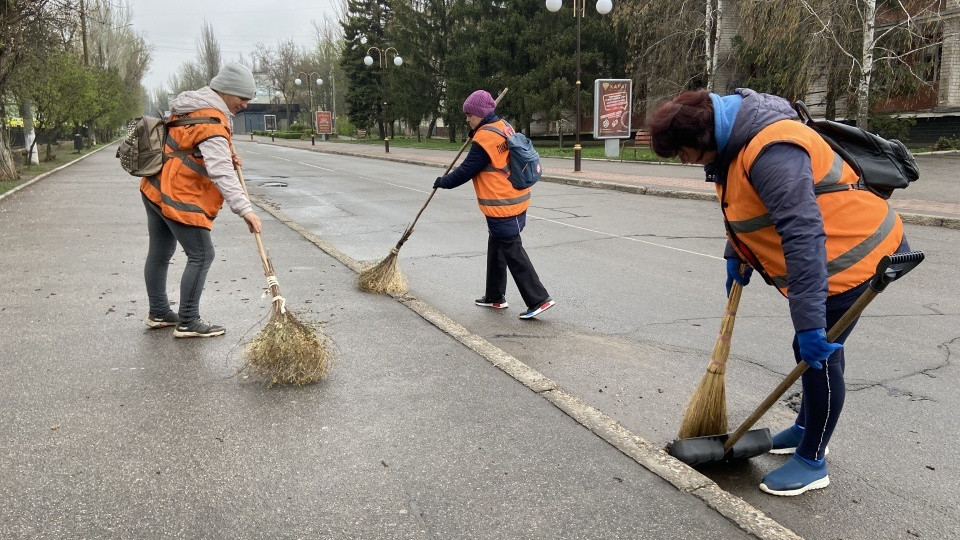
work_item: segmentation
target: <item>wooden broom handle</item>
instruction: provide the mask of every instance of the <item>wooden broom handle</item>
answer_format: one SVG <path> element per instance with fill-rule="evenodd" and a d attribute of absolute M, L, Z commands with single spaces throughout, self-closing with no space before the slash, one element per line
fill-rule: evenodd
<path fill-rule="evenodd" d="M 741 425 L 728 438 L 724 446 L 724 452 L 729 451 L 734 445 L 804 373 L 810 365 L 801 360 L 783 381 L 779 384 Z M 856 318 L 860 316 L 866 307 L 879 293 L 869 286 L 857 300 L 832 327 L 827 334 L 827 341 L 834 342 Z"/>
<path fill-rule="evenodd" d="M 721 322 L 721 326 L 711 357 L 710 364 L 715 366 L 719 369 L 724 366 L 728 358 L 730 349 L 729 344 L 733 331 L 737 312 L 743 287 L 740 283 L 734 280 L 727 300 L 726 309 Z M 741 266 L 741 273 L 744 267 Z"/>
<path fill-rule="evenodd" d="M 265 276 L 269 278 L 275 273 L 265 251 L 260 232 L 254 233 Z M 249 199 L 249 194 L 245 182 L 241 168 L 234 163 L 234 168 L 237 174 L 244 195 Z M 271 291 L 274 297 L 280 296 L 279 285 L 270 285 Z M 231 154 L 235 154 L 235 149 L 231 140 L 229 142 Z"/>
<path fill-rule="evenodd" d="M 435 194 L 438 188 L 434 187 L 423 206 L 419 210 L 414 219 L 405 231 L 400 240 L 394 249 L 399 250 L 400 248 L 412 232 L 414 226 L 425 209 Z M 472 141 L 473 137 L 471 135 L 463 144 L 455 157 L 445 171 L 444 174 L 449 173 L 466 148 Z M 505 87 L 494 100 L 497 105 L 509 90 Z"/>

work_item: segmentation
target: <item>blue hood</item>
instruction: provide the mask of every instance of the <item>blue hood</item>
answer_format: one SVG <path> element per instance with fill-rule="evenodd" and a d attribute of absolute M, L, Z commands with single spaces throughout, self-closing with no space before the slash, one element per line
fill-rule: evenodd
<path fill-rule="evenodd" d="M 723 154 L 729 141 L 733 126 L 744 98 L 739 94 L 734 94 L 722 97 L 713 93 L 709 93 L 714 109 L 714 133 L 718 154 Z"/>

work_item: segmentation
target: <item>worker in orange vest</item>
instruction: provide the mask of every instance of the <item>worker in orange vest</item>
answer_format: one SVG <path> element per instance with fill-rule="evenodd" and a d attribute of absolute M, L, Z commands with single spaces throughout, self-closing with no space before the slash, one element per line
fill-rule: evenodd
<path fill-rule="evenodd" d="M 555 305 L 542 283 L 522 244 L 520 234 L 524 228 L 531 192 L 529 188 L 518 190 L 512 185 L 507 176 L 509 151 L 503 137 L 494 131 L 479 129 L 484 126 L 492 126 L 504 133 L 512 134 L 512 128 L 495 114 L 496 102 L 486 90 L 476 90 L 464 101 L 463 108 L 473 141 L 470 151 L 458 167 L 435 181 L 433 188 L 452 189 L 472 179 L 480 210 L 486 218 L 488 233 L 486 284 L 484 296 L 475 300 L 475 305 L 500 309 L 509 307 L 505 297 L 508 268 L 527 308 L 518 316 L 522 319 L 531 319 Z"/>
<path fill-rule="evenodd" d="M 651 115 L 652 150 L 662 157 L 679 157 L 682 162 L 704 165 L 708 181 L 715 182 L 729 242 L 726 250 L 728 291 L 734 280 L 746 286 L 754 270 L 788 299 L 795 337 L 792 344 L 796 362 L 806 361 L 811 368 L 802 375 L 802 401 L 795 424 L 773 436 L 773 454 L 792 454 L 790 461 L 765 476 L 759 488 L 774 495 L 790 496 L 825 487 L 830 483 L 825 456 L 845 398 L 843 345 L 856 321 L 833 343 L 826 340 L 826 329 L 834 325 L 867 287 L 881 257 L 909 250 L 901 219 L 885 200 L 859 186 L 858 174 L 815 132 L 801 123 L 787 99 L 740 88 L 730 95 L 722 96 L 705 91 L 687 91 L 659 106 Z"/>
<path fill-rule="evenodd" d="M 174 336 L 178 338 L 219 336 L 225 333 L 225 327 L 205 322 L 200 318 L 199 305 L 206 277 L 215 257 L 211 234 L 213 222 L 225 201 L 232 212 L 242 217 L 251 233 L 261 232 L 261 222 L 244 192 L 235 168 L 241 165 L 241 159 L 232 152 L 230 121 L 234 114 L 244 109 L 256 93 L 253 75 L 248 68 L 236 62 L 224 65 L 206 88 L 181 93 L 171 101 L 171 119 L 195 118 L 215 121 L 169 127 L 165 152 L 169 157 L 159 174 L 141 179 L 140 188 L 147 215 L 149 246 L 144 273 L 149 302 L 149 314 L 145 324 L 152 328 L 175 326 Z M 166 288 L 168 266 L 179 242 L 188 258 L 180 282 L 180 302 L 177 314 L 171 310 Z"/>

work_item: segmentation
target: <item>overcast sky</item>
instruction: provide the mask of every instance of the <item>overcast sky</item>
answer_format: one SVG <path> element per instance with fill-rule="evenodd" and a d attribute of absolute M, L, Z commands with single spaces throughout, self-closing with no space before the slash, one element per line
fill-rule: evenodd
<path fill-rule="evenodd" d="M 198 41 L 204 21 L 210 23 L 221 48 L 222 62 L 236 61 L 242 56 L 247 65 L 258 41 L 274 48 L 279 41 L 290 39 L 302 46 L 312 47 L 314 43 L 314 21 L 321 23 L 327 18 L 335 18 L 334 0 L 129 0 L 133 15 L 133 24 L 144 36 L 151 49 L 152 62 L 143 82 L 148 92 L 166 84 L 170 75 L 178 70 L 182 63 L 196 60 Z"/>

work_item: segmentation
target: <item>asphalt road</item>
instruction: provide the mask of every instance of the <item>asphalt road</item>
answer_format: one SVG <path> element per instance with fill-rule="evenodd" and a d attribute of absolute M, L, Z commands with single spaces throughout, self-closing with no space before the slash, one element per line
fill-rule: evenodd
<path fill-rule="evenodd" d="M 147 239 L 144 213 L 135 180 L 120 171 L 109 147 L 0 199 L 0 324 L 5 329 L 0 345 L 0 538 L 313 538 L 362 539 L 669 538 L 797 538 L 789 531 L 696 474 L 674 469 L 671 479 L 686 487 L 679 489 L 571 418 L 568 412 L 594 413 L 571 395 L 543 388 L 552 398 L 566 400 L 563 409 L 517 381 L 435 324 L 440 315 L 424 305 L 416 312 L 388 296 L 362 293 L 355 286 L 356 274 L 290 228 L 264 213 L 264 242 L 275 263 L 283 292 L 301 320 L 321 325 L 337 364 L 329 377 L 315 386 L 273 389 L 243 372 L 243 347 L 259 330 L 271 312 L 255 242 L 240 219 L 227 213 L 218 220 L 214 234 L 217 256 L 201 303 L 204 318 L 228 327 L 225 337 L 176 341 L 169 330 L 147 330 L 142 274 Z M 621 436 L 632 453 L 656 460 L 655 450 Z M 170 275 L 179 276 L 184 256 L 175 255 Z M 472 336 L 473 348 L 493 347 Z M 176 299 L 176 277 L 168 283 Z"/>
<path fill-rule="evenodd" d="M 542 183 L 536 189 L 524 242 L 557 306 L 536 321 L 519 321 L 520 296 L 509 287 L 510 309 L 493 312 L 472 305 L 482 291 L 486 234 L 469 185 L 435 195 L 399 256 L 416 303 L 356 292 L 351 269 L 317 249 L 318 244 L 349 262 L 383 258 L 427 198 L 438 169 L 239 142 L 249 188 L 266 209 L 264 238 L 290 305 L 334 340 L 338 363 L 328 381 L 303 389 L 269 389 L 237 373 L 243 343 L 256 332 L 268 310 L 256 250 L 240 219 L 225 213 L 216 226 L 217 257 L 204 297 L 204 317 L 229 326 L 225 338 L 181 341 L 143 327 L 144 307 L 140 270 L 146 238 L 135 185 L 103 151 L 0 202 L 0 271 L 10 280 L 0 295 L 0 322 L 12 329 L 0 343 L 0 366 L 8 384 L 0 400 L 4 441 L 0 537 L 642 538 L 732 538 L 750 534 L 691 494 L 653 475 L 622 448 L 609 445 L 586 411 L 598 411 L 655 447 L 672 441 L 689 396 L 705 370 L 724 308 L 722 237 L 715 204 Z M 960 326 L 960 301 L 955 290 L 960 230 L 907 226 L 912 245 L 928 254 L 925 264 L 877 298 L 848 344 L 848 390 L 845 414 L 830 446 L 831 487 L 790 500 L 762 494 L 756 484 L 783 459 L 767 456 L 701 471 L 733 495 L 804 538 L 948 538 L 960 535 L 956 438 L 957 372 L 951 357 Z M 744 291 L 726 377 L 731 420 L 743 419 L 792 366 L 786 302 L 770 288 L 755 282 Z M 776 406 L 758 425 L 779 429 L 792 419 L 790 399 Z M 503 371 L 523 379 L 524 367 L 556 384 L 550 388 L 518 384 Z M 519 362 L 498 370 L 489 362 L 499 353 Z M 574 405 L 557 405 L 556 394 Z"/>
<path fill-rule="evenodd" d="M 470 185 L 436 194 L 401 251 L 400 263 L 414 295 L 545 375 L 640 436 L 659 445 L 672 441 L 690 393 L 702 375 L 714 342 L 724 304 L 723 237 L 714 203 L 648 197 L 545 183 L 537 186 L 523 241 L 558 306 L 530 324 L 516 320 L 519 307 L 494 313 L 471 305 L 482 291 L 486 234 Z M 783 459 L 763 456 L 738 467 L 718 467 L 705 472 L 723 487 L 808 538 L 941 538 L 960 534 L 960 494 L 944 486 L 960 485 L 956 447 L 948 442 L 957 429 L 957 371 L 950 358 L 960 329 L 960 300 L 951 285 L 960 278 L 955 261 L 960 249 L 960 231 L 933 227 L 907 226 L 910 243 L 928 255 L 920 269 L 890 287 L 868 309 L 848 347 L 848 398 L 843 418 L 831 444 L 831 488 L 792 499 L 771 497 L 758 491 L 759 479 Z M 428 196 L 436 168 L 374 162 L 263 145 L 244 144 L 248 178 L 253 186 L 268 181 L 286 182 L 286 188 L 256 186 L 255 191 L 292 220 L 357 260 L 376 260 L 386 255 Z M 784 300 L 771 288 L 757 282 L 744 290 L 726 380 L 732 422 L 744 418 L 792 367 L 791 328 Z M 776 430 L 790 424 L 790 396 L 759 423 Z M 517 307 L 519 295 L 508 287 L 508 299 Z"/>

